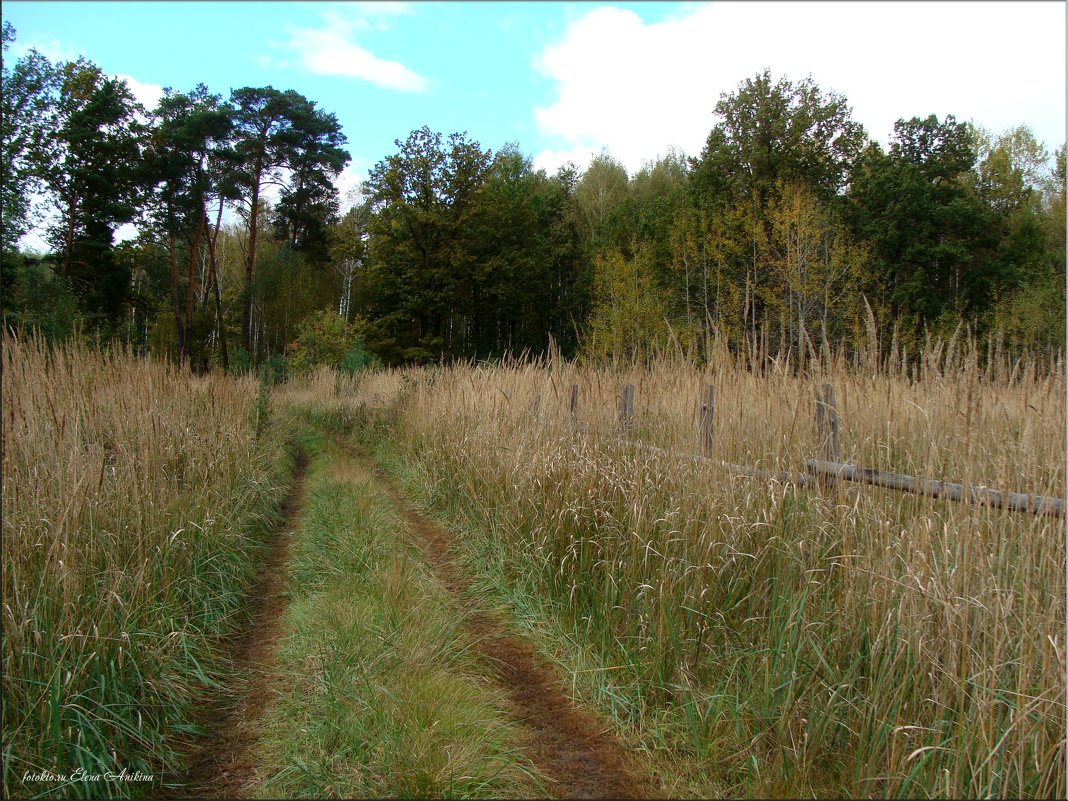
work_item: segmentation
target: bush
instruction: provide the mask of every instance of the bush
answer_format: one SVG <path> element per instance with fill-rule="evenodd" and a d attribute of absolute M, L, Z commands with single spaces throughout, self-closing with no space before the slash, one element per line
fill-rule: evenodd
<path fill-rule="evenodd" d="M 296 340 L 287 346 L 287 363 L 291 372 L 303 372 L 321 366 L 328 366 L 351 374 L 359 370 L 374 366 L 378 360 L 369 354 L 354 325 L 332 311 L 317 311 L 302 323 Z"/>

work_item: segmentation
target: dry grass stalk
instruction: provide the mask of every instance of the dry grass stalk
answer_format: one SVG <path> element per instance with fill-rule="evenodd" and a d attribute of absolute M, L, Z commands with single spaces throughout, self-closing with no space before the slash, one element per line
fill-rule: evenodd
<path fill-rule="evenodd" d="M 139 770 L 160 780 L 176 778 L 176 727 L 188 722 L 188 702 L 196 687 L 203 689 L 213 669 L 210 639 L 232 627 L 255 548 L 253 524 L 268 517 L 278 491 L 283 453 L 277 444 L 254 438 L 257 385 L 253 378 L 195 377 L 173 366 L 141 359 L 126 351 L 99 352 L 79 343 L 51 349 L 41 341 L 3 337 L 3 597 L 4 795 L 46 792 L 61 796 L 145 792 L 148 788 L 124 782 L 70 784 L 22 782 L 24 773 L 71 773 L 80 766 L 89 774 Z"/>
<path fill-rule="evenodd" d="M 1061 797 L 1065 796 L 1065 542 L 1063 522 L 849 484 L 827 494 L 742 478 L 627 448 L 615 439 L 619 386 L 637 386 L 634 436 L 671 450 L 700 451 L 699 398 L 706 383 L 715 387 L 715 458 L 728 462 L 799 472 L 818 451 L 813 386 L 831 383 L 837 391 L 842 461 L 861 466 L 1064 498 L 1065 384 L 1062 360 L 1042 371 L 1031 362 L 981 371 L 976 345 L 957 341 L 930 345 L 915 370 L 893 356 L 886 373 L 847 367 L 844 357 L 826 354 L 801 376 L 787 363 L 770 360 L 761 376 L 720 346 L 706 370 L 677 359 L 611 369 L 557 361 L 368 374 L 332 402 L 390 409 L 397 419 L 392 434 L 426 474 L 427 494 L 462 504 L 556 603 L 562 616 L 613 659 L 630 666 L 635 715 L 671 700 L 687 713 L 693 742 L 734 743 L 737 751 L 712 757 L 734 783 L 752 792 Z M 580 385 L 577 422 L 592 433 L 576 438 L 569 411 L 573 383 Z"/>

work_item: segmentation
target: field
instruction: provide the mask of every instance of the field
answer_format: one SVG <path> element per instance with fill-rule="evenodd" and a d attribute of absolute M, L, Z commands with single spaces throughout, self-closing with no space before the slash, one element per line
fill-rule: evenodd
<path fill-rule="evenodd" d="M 618 438 L 617 397 L 621 383 L 636 384 L 637 409 L 632 437 L 673 451 L 700 452 L 698 400 L 706 383 L 716 390 L 714 457 L 729 462 L 804 473 L 805 460 L 820 455 L 815 423 L 815 385 L 831 382 L 838 398 L 842 462 L 1008 490 L 1064 497 L 1065 388 L 1062 362 L 1041 373 L 1032 362 L 981 360 L 974 344 L 960 349 L 951 343 L 930 349 L 918 366 L 876 369 L 826 357 L 803 374 L 771 362 L 760 375 L 722 349 L 706 371 L 677 360 L 611 370 L 556 361 L 376 374 L 345 387 L 325 377 L 289 396 L 351 406 L 386 456 L 427 506 L 471 534 L 470 565 L 497 572 L 499 589 L 517 606 L 536 605 L 526 623 L 576 647 L 558 654 L 581 694 L 668 761 L 695 792 L 748 796 L 1063 796 L 1065 792 L 1065 544 L 1063 520 L 843 483 L 831 491 L 757 480 L 636 449 Z M 572 383 L 581 388 L 575 422 L 568 415 Z"/>
<path fill-rule="evenodd" d="M 762 359 L 756 369 L 721 346 L 703 369 L 681 358 L 611 365 L 549 359 L 356 373 L 351 379 L 326 370 L 269 389 L 248 377 L 194 376 L 131 354 L 5 338 L 3 354 L 3 737 L 5 797 L 193 794 L 490 797 L 566 796 L 591 780 L 566 769 L 508 670 L 545 681 L 539 704 L 575 704 L 576 728 L 600 734 L 603 765 L 626 764 L 639 795 L 675 797 L 1065 797 L 1065 520 L 848 483 L 798 485 L 730 473 L 718 461 L 800 474 L 820 450 L 815 421 L 815 387 L 829 382 L 836 390 L 842 462 L 1064 499 L 1066 390 L 1063 362 L 984 358 L 973 343 L 936 345 L 910 365 L 825 355 L 803 367 Z M 672 457 L 701 451 L 699 402 L 707 384 L 716 392 L 711 461 Z M 230 739 L 237 768 L 226 780 L 211 775 L 200 753 Z M 153 777 L 150 781 L 56 781 L 48 776 L 124 770 Z M 628 437 L 619 436 L 618 393 L 635 384 L 636 411 Z M 295 454 L 308 465 L 280 523 Z"/>

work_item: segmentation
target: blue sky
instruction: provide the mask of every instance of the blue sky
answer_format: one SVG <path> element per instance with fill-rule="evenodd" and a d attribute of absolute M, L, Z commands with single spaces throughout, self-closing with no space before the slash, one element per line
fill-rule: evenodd
<path fill-rule="evenodd" d="M 606 148 L 632 171 L 673 147 L 696 156 L 715 120 L 712 110 L 719 96 L 766 67 L 795 81 L 810 75 L 824 89 L 844 94 L 870 135 L 886 143 L 895 118 L 950 113 L 996 132 L 1024 123 L 1052 150 L 1065 139 L 1065 4 L 980 2 L 688 3 L 419 2 L 411 3 L 218 2 L 40 2 L 5 0 L 2 16 L 17 28 L 16 55 L 33 45 L 52 58 L 88 57 L 109 74 L 127 76 L 137 95 L 151 102 L 164 85 L 187 91 L 201 81 L 220 94 L 247 85 L 297 90 L 340 118 L 354 159 L 341 187 L 353 187 L 377 161 L 395 151 L 394 142 L 424 124 L 444 133 L 463 130 L 494 151 L 510 141 L 550 171 L 568 159 L 583 167 L 592 155 Z"/>

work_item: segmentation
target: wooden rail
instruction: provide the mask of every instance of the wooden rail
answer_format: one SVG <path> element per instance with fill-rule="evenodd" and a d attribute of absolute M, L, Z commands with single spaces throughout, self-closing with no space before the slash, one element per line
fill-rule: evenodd
<path fill-rule="evenodd" d="M 827 488 L 834 488 L 839 480 L 872 485 L 902 492 L 991 506 L 1016 511 L 1063 518 L 1067 515 L 1065 499 L 1026 493 L 1007 492 L 991 488 L 922 478 L 839 462 L 839 424 L 834 388 L 828 383 L 816 390 L 816 424 L 822 459 L 806 460 L 806 474 L 787 471 L 774 471 L 713 459 L 713 431 L 714 392 L 712 385 L 706 385 L 699 400 L 700 406 L 699 430 L 703 454 L 682 453 L 668 450 L 631 438 L 635 413 L 635 388 L 633 384 L 625 384 L 617 397 L 619 417 L 618 435 L 636 449 L 697 464 L 714 464 L 733 474 L 805 486 L 815 481 Z M 576 431 L 588 433 L 588 427 L 577 422 L 578 385 L 573 383 L 569 407 L 570 419 Z"/>
<path fill-rule="evenodd" d="M 874 485 L 903 492 L 1006 508 L 1015 511 L 1022 511 L 1059 517 L 1065 517 L 1065 500 L 1058 498 L 1030 494 L 1007 492 L 982 486 L 969 485 L 922 478 L 869 468 L 859 468 L 850 464 L 817 460 L 808 460 L 805 467 L 810 474 L 820 476 L 832 476 L 854 482 Z"/>

